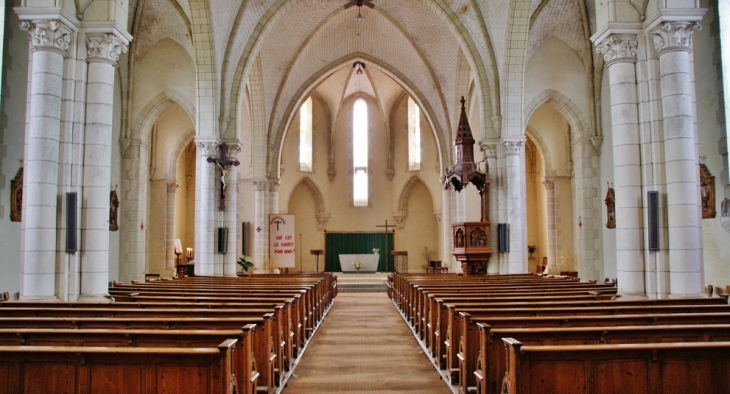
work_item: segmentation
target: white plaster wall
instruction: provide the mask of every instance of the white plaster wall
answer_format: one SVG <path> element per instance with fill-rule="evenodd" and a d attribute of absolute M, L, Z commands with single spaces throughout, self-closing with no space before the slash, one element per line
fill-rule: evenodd
<path fill-rule="evenodd" d="M 26 90 L 28 59 L 28 33 L 19 29 L 19 21 L 12 9 L 14 1 L 7 1 L 5 9 L 0 10 L 6 13 L 5 30 L 1 39 L 4 41 L 2 78 L 2 90 L 0 94 L 0 232 L 0 274 L 0 292 L 9 292 L 13 298 L 20 289 L 20 260 L 21 222 L 10 222 L 10 182 L 15 176 L 22 163 L 24 147 Z"/>
<path fill-rule="evenodd" d="M 600 166 L 600 187 L 599 191 L 602 201 L 604 200 L 607 192 L 607 181 L 613 186 L 614 178 L 613 139 L 611 127 L 611 118 L 610 95 L 608 76 L 608 71 L 604 67 L 601 84 L 601 115 L 603 135 L 604 139 L 601 148 L 601 153 L 599 158 Z M 602 248 L 604 265 L 603 270 L 605 278 L 617 278 L 616 251 L 616 233 L 615 229 L 609 229 L 604 225 L 607 221 L 607 211 L 604 201 L 601 205 L 600 211 L 601 213 Z"/>
<path fill-rule="evenodd" d="M 182 46 L 170 39 L 163 39 L 156 43 L 146 54 L 143 58 L 136 60 L 134 72 L 133 96 L 131 106 L 133 119 L 139 116 L 146 116 L 141 110 L 156 98 L 160 94 L 166 91 L 172 90 L 180 94 L 192 103 L 196 103 L 195 76 L 195 68 L 191 58 Z"/>
<path fill-rule="evenodd" d="M 523 101 L 525 105 L 533 100 L 535 96 L 546 90 L 551 89 L 558 91 L 570 99 L 587 118 L 590 111 L 588 93 L 588 78 L 582 63 L 576 53 L 562 41 L 552 36 L 544 42 L 535 52 L 533 56 L 528 60 L 525 72 L 525 77 Z"/>
<path fill-rule="evenodd" d="M 703 230 L 704 264 L 705 283 L 724 290 L 725 286 L 730 284 L 730 266 L 726 257 L 730 254 L 730 245 L 727 241 L 728 233 L 722 229 L 720 221 L 722 200 L 724 196 L 724 169 L 727 165 L 720 153 L 725 151 L 723 139 L 726 135 L 726 126 L 720 98 L 722 94 L 722 75 L 720 69 L 719 36 L 717 14 L 717 4 L 702 0 L 700 5 L 708 10 L 702 22 L 703 29 L 693 34 L 697 111 L 697 122 L 699 141 L 700 162 L 706 165 L 711 174 L 715 176 L 715 206 L 717 213 L 715 219 L 702 219 Z"/>

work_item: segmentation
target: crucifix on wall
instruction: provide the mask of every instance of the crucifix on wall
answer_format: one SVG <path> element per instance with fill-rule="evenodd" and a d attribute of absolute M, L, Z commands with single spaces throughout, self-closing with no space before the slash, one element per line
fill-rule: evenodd
<path fill-rule="evenodd" d="M 241 163 L 237 160 L 230 160 L 227 156 L 227 152 L 228 148 L 226 143 L 220 144 L 220 158 L 208 157 L 207 160 L 210 163 L 215 163 L 219 169 L 221 173 L 220 184 L 221 182 L 221 190 L 220 199 L 219 210 L 224 211 L 225 209 L 225 194 L 227 183 L 227 173 L 231 166 L 237 166 Z"/>
<path fill-rule="evenodd" d="M 385 229 L 385 254 L 384 252 L 385 258 L 386 272 L 389 272 L 389 268 L 388 249 L 388 232 L 389 228 L 393 228 L 393 229 L 398 226 L 394 225 L 388 225 L 388 221 L 386 220 L 384 225 L 376 225 L 376 227 L 384 227 Z"/>

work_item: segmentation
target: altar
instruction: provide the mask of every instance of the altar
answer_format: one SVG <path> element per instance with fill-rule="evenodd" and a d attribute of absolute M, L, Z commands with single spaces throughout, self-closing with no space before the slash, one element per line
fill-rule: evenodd
<path fill-rule="evenodd" d="M 377 272 L 380 255 L 378 254 L 339 254 L 340 266 L 342 272 L 357 272 L 355 266 L 351 263 L 356 262 L 363 262 L 363 267 L 359 270 L 362 272 Z"/>

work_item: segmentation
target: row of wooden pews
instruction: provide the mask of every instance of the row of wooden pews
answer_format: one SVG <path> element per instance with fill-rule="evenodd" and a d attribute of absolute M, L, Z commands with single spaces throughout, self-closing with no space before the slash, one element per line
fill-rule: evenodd
<path fill-rule="evenodd" d="M 110 303 L 51 302 L 0 302 L 0 392 L 131 393 L 200 393 L 231 394 L 278 393 L 283 388 L 312 336 L 328 311 L 337 293 L 336 277 L 329 274 L 298 275 L 257 275 L 235 278 L 192 277 L 176 280 L 126 284 L 114 283 L 109 289 Z"/>
<path fill-rule="evenodd" d="M 685 392 L 730 393 L 730 308 L 727 297 L 649 300 L 620 298 L 614 285 L 580 281 L 576 278 L 532 275 L 469 276 L 451 275 L 394 274 L 389 277 L 389 295 L 428 355 L 456 393 L 518 394 L 531 393 L 654 393 Z"/>

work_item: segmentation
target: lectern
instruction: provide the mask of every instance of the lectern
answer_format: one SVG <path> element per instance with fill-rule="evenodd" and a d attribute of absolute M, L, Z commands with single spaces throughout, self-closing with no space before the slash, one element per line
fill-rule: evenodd
<path fill-rule="evenodd" d="M 316 264 L 316 273 L 319 273 L 318 264 L 320 254 L 321 256 L 324 252 L 324 251 L 320 249 L 312 249 L 314 250 L 310 250 L 310 254 L 315 256 Z"/>

